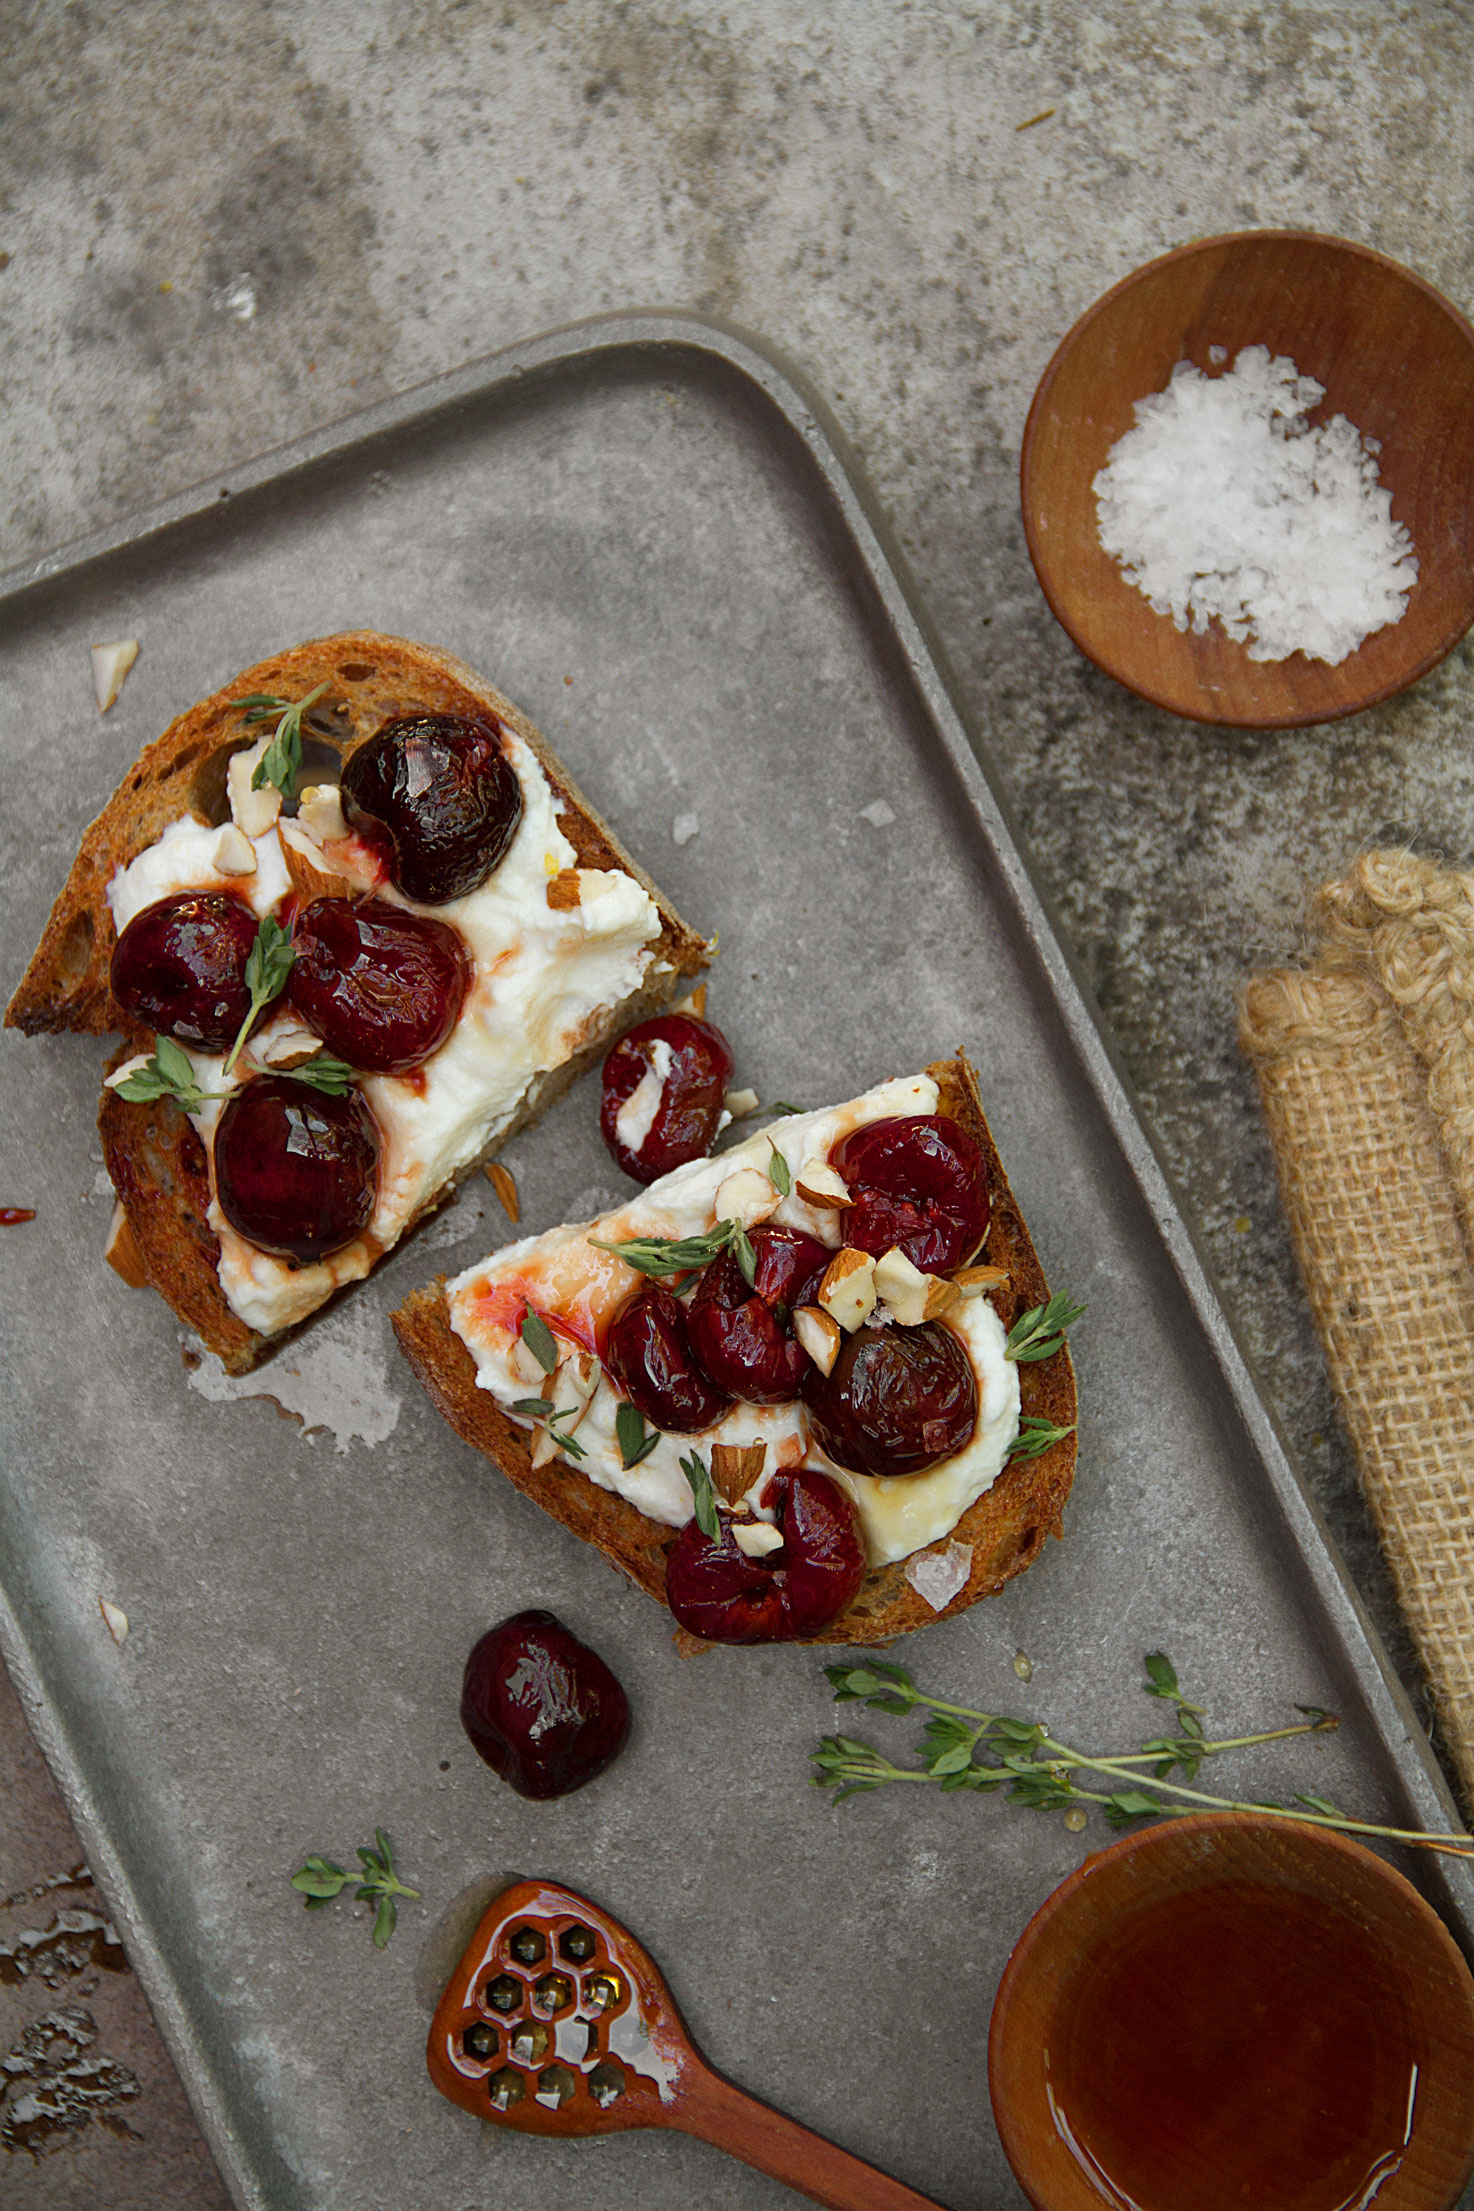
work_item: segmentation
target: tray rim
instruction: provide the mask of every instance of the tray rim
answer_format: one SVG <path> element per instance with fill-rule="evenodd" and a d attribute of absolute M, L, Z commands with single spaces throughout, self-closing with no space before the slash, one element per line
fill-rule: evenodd
<path fill-rule="evenodd" d="M 1463 1829 L 1458 1806 L 1339 1551 L 1299 1471 L 1218 1295 L 1210 1265 L 1147 1128 L 1131 1083 L 1047 898 L 1034 881 L 985 741 L 958 703 L 959 687 L 883 507 L 840 425 L 809 377 L 776 346 L 722 320 L 676 309 L 632 309 L 576 320 L 492 351 L 252 457 L 96 530 L 0 571 L 0 618 L 99 560 L 219 511 L 219 504 L 462 406 L 485 402 L 538 376 L 621 356 L 716 364 L 758 392 L 780 424 L 802 441 L 858 562 L 885 615 L 924 710 L 979 817 L 1003 885 L 1047 978 L 1056 1009 L 1215 1360 L 1328 1622 L 1361 1686 L 1371 1720 L 1423 1826 Z M 0 1652 L 34 1735 L 65 1800 L 94 1875 L 229 2193 L 243 2211 L 282 2211 L 282 2200 L 232 2124 L 229 2095 L 96 1807 L 93 1791 L 4 1586 L 0 1580 Z M 1474 1958 L 1474 1867 L 1430 1853 L 1424 1881 L 1465 1952 Z"/>

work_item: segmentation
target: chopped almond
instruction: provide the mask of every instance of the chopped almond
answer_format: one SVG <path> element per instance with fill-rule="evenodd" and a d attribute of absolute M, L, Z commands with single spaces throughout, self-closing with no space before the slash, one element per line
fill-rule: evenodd
<path fill-rule="evenodd" d="M 98 706 L 101 712 L 107 712 L 120 694 L 123 684 L 138 656 L 139 641 L 131 639 L 93 646 L 90 650 L 92 670 Z"/>
<path fill-rule="evenodd" d="M 811 1206 L 823 1210 L 838 1210 L 848 1207 L 852 1202 L 851 1192 L 837 1171 L 824 1160 L 805 1162 L 796 1177 L 795 1186 L 798 1196 Z"/>
<path fill-rule="evenodd" d="M 574 911 L 581 905 L 581 888 L 579 871 L 575 868 L 561 870 L 549 878 L 546 888 L 546 902 L 551 911 Z"/>
<path fill-rule="evenodd" d="M 305 900 L 321 897 L 354 898 L 363 887 L 347 877 L 327 867 L 321 846 L 298 822 L 287 819 L 278 823 L 279 837 L 289 877 L 299 896 Z"/>
<path fill-rule="evenodd" d="M 732 1122 L 748 1117 L 757 1111 L 760 1102 L 756 1090 L 749 1088 L 739 1088 L 728 1091 L 724 1099 L 724 1108 Z"/>
<path fill-rule="evenodd" d="M 129 1635 L 129 1622 L 126 1613 L 118 1606 L 106 1598 L 99 1595 L 98 1602 L 100 1612 L 109 1633 L 117 1646 L 121 1648 Z"/>
<path fill-rule="evenodd" d="M 560 1443 L 546 1422 L 540 1422 L 535 1430 L 529 1453 L 532 1468 L 538 1469 L 548 1464 L 559 1455 Z"/>
<path fill-rule="evenodd" d="M 516 1225 L 520 1219 L 520 1203 L 516 1183 L 511 1171 L 500 1161 L 494 1160 L 487 1163 L 484 1171 L 496 1192 L 511 1222 Z"/>
<path fill-rule="evenodd" d="M 988 1289 L 1000 1286 L 1010 1280 L 1008 1267 L 984 1263 L 971 1265 L 958 1270 L 952 1279 L 961 1298 L 973 1298 L 983 1294 Z"/>
<path fill-rule="evenodd" d="M 782 1546 L 784 1539 L 780 1529 L 760 1518 L 749 1522 L 737 1522 L 732 1525 L 732 1535 L 737 1546 L 750 1558 L 763 1558 Z"/>
<path fill-rule="evenodd" d="M 263 836 L 275 825 L 280 815 L 282 800 L 280 791 L 269 782 L 253 789 L 252 779 L 271 741 L 272 732 L 267 732 L 252 746 L 232 755 L 227 765 L 227 787 L 231 812 L 235 825 L 249 838 Z"/>
<path fill-rule="evenodd" d="M 220 828 L 214 850 L 213 863 L 218 873 L 232 877 L 245 877 L 255 874 L 257 867 L 255 848 L 248 837 L 232 823 Z"/>
<path fill-rule="evenodd" d="M 711 1454 L 711 1475 L 714 1484 L 727 1503 L 734 1503 L 761 1477 L 766 1457 L 767 1446 L 761 1442 L 745 1446 L 714 1444 Z"/>
<path fill-rule="evenodd" d="M 961 1293 L 953 1282 L 945 1277 L 928 1274 L 925 1279 L 927 1284 L 926 1298 L 922 1318 L 927 1321 L 940 1317 L 961 1301 Z"/>
<path fill-rule="evenodd" d="M 843 1247 L 829 1263 L 816 1294 L 818 1305 L 844 1330 L 851 1333 L 868 1319 L 876 1304 L 875 1261 L 871 1255 L 850 1247 Z"/>
<path fill-rule="evenodd" d="M 322 1048 L 321 1039 L 303 1024 L 278 1017 L 278 1021 L 264 1037 L 253 1039 L 249 1048 L 249 1056 L 259 1063 L 274 1069 L 290 1070 L 317 1056 Z"/>
<path fill-rule="evenodd" d="M 129 1287 L 146 1288 L 149 1279 L 131 1223 L 121 1202 L 115 1202 L 105 1246 L 105 1260 Z"/>
<path fill-rule="evenodd" d="M 801 1348 L 826 1377 L 832 1370 L 842 1342 L 842 1334 L 837 1322 L 819 1306 L 803 1306 L 793 1313 L 793 1332 Z"/>
<path fill-rule="evenodd" d="M 876 1263 L 875 1286 L 895 1319 L 905 1326 L 915 1326 L 944 1312 L 956 1303 L 960 1294 L 949 1280 L 918 1269 L 899 1246 L 894 1246 Z"/>
<path fill-rule="evenodd" d="M 705 1017 L 707 997 L 707 985 L 703 982 L 694 987 L 687 996 L 671 1006 L 670 1011 L 676 1014 L 687 1014 L 699 1019 Z"/>
<path fill-rule="evenodd" d="M 297 822 L 307 834 L 321 845 L 345 838 L 348 832 L 342 809 L 340 789 L 335 783 L 304 786 L 298 793 Z"/>
<path fill-rule="evenodd" d="M 721 1220 L 736 1218 L 745 1228 L 765 1221 L 776 1211 L 781 1201 L 781 1195 L 765 1173 L 755 1167 L 741 1168 L 722 1182 L 715 1195 L 716 1219 Z"/>

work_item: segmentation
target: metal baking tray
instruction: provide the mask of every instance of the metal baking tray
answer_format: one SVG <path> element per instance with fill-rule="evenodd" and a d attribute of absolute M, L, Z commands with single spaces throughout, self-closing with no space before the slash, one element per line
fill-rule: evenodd
<path fill-rule="evenodd" d="M 98 1044 L 3 1038 L 0 1197 L 39 1215 L 0 1238 L 6 1317 L 0 1643 L 227 2181 L 241 2206 L 399 2211 L 408 2202 L 753 2210 L 792 2199 L 747 2169 L 671 2135 L 559 2146 L 495 2133 L 440 2102 L 424 2074 L 423 1949 L 448 1902 L 486 1871 L 542 1872 L 592 1891 L 651 1946 L 712 2061 L 758 2093 L 958 2210 L 1020 2203 L 993 2131 L 984 2074 L 988 2010 L 1006 1955 L 1036 1905 L 1104 1834 L 986 1800 L 895 1789 L 834 1810 L 806 1782 L 808 1749 L 836 1719 L 817 1654 L 789 1647 L 679 1659 L 663 1616 L 450 1435 L 396 1359 L 385 1315 L 410 1286 L 504 1241 L 507 1224 L 482 1183 L 237 1395 L 182 1357 L 178 1327 L 157 1299 L 127 1292 L 100 1262 L 108 1204 L 94 1129 Z M 1279 1724 L 1297 1701 L 1338 1709 L 1342 1731 L 1236 1770 L 1250 1794 L 1309 1786 L 1397 1824 L 1444 1825 L 1452 1803 L 1301 1489 L 1020 852 L 883 530 L 814 395 L 753 343 L 702 321 L 638 315 L 558 331 L 434 382 L 2 580 L 5 990 L 13 987 L 84 827 L 137 749 L 181 707 L 287 641 L 364 624 L 448 646 L 520 701 L 689 919 L 721 935 L 710 1006 L 763 1097 L 822 1104 L 964 1045 L 976 1060 L 996 1137 L 1051 1278 L 1090 1302 L 1076 1335 L 1083 1429 L 1066 1539 L 1006 1593 L 906 1647 L 922 1681 L 969 1701 L 1042 1713 L 1081 1740 L 1127 1747 L 1158 1724 L 1138 1689 L 1143 1652 L 1164 1648 L 1222 1732 Z M 526 1604 L 547 1604 L 596 1645 L 630 1688 L 637 1732 L 616 1769 L 564 1803 L 527 1805 L 479 1766 L 457 1726 L 460 1666 L 485 1627 Z M 532 1230 L 592 1209 L 616 1190 L 586 1082 L 509 1152 Z M 422 1896 L 382 1955 L 351 1905 L 304 1917 L 286 1877 L 311 1849 L 348 1857 L 379 1823 Z M 131 634 L 143 652 L 116 709 L 97 717 L 87 647 Z M 1467 1944 L 1474 1930 L 1470 1869 L 1424 1858 L 1409 1867 Z M 120 1651 L 101 1625 L 99 1595 L 125 1608 L 133 1631 Z M 872 1732 L 900 1750 L 909 1731 L 877 1716 Z"/>

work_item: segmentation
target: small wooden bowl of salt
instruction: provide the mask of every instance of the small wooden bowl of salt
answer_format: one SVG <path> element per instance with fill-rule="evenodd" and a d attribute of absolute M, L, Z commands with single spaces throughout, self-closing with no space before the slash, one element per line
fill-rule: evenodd
<path fill-rule="evenodd" d="M 1052 610 L 1079 648 L 1103 670 L 1150 701 L 1192 719 L 1264 729 L 1333 720 L 1391 697 L 1438 664 L 1474 621 L 1474 333 L 1462 315 L 1420 278 L 1369 248 L 1310 232 L 1257 231 L 1198 241 L 1137 270 L 1099 300 L 1064 338 L 1040 381 L 1026 425 L 1021 461 L 1023 517 L 1034 568 Z"/>

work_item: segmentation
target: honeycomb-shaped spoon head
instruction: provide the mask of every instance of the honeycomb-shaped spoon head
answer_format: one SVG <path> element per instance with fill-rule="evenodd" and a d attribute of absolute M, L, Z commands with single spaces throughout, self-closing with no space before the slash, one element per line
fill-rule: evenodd
<path fill-rule="evenodd" d="M 647 1952 L 620 1924 L 580 1895 L 542 1880 L 518 1881 L 494 1898 L 451 1977 L 431 2022 L 427 2058 L 431 2078 L 444 2095 L 472 2114 L 530 2133 L 561 2137 L 671 2124 L 684 2079 L 699 2064 L 662 1976 Z"/>

